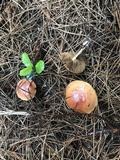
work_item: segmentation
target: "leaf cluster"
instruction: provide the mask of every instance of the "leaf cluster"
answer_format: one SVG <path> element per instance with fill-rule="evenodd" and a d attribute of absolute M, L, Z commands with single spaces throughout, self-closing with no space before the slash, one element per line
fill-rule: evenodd
<path fill-rule="evenodd" d="M 26 76 L 32 73 L 34 69 L 38 74 L 42 73 L 43 69 L 44 71 L 44 61 L 43 60 L 39 60 L 34 66 L 30 59 L 27 53 L 25 51 L 22 55 L 22 62 L 26 67 L 21 70 L 20 69 L 20 74 L 19 72 L 20 76 Z"/>

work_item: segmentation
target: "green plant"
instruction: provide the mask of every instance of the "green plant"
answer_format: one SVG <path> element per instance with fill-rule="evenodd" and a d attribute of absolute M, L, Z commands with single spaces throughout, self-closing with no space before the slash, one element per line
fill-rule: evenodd
<path fill-rule="evenodd" d="M 29 79 L 33 79 L 32 78 L 35 72 L 39 74 L 41 74 L 43 72 L 44 68 L 44 61 L 43 60 L 39 60 L 37 63 L 33 64 L 30 59 L 27 53 L 25 51 L 22 55 L 22 62 L 26 67 L 21 70 L 20 69 L 20 74 L 19 72 L 20 76 L 25 76 Z"/>

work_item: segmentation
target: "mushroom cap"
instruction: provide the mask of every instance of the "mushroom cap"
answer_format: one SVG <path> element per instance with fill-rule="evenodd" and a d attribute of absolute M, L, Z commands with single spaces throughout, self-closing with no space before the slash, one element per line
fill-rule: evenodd
<path fill-rule="evenodd" d="M 66 88 L 66 102 L 68 106 L 72 109 L 77 112 L 89 114 L 93 111 L 98 104 L 98 99 L 95 91 L 92 86 L 88 83 L 83 81 L 75 80 L 76 81 L 72 81 Z"/>
<path fill-rule="evenodd" d="M 73 62 L 72 58 L 76 55 L 72 52 L 63 52 L 60 57 L 60 58 L 62 62 L 65 66 L 70 72 L 78 74 L 79 73 L 83 72 L 85 69 L 85 62 L 82 56 L 78 56 Z"/>
<path fill-rule="evenodd" d="M 16 89 L 16 93 L 19 98 L 26 101 L 30 100 L 35 97 L 36 91 L 36 83 L 35 85 L 34 81 L 26 79 L 26 78 L 22 79 L 18 82 Z"/>

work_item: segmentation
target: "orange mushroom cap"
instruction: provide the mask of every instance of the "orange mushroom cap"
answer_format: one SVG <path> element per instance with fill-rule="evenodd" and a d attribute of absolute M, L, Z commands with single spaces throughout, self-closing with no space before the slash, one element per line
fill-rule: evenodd
<path fill-rule="evenodd" d="M 27 101 L 35 97 L 36 91 L 36 83 L 35 85 L 34 81 L 26 79 L 25 77 L 24 79 L 20 80 L 17 85 L 16 89 L 16 93 L 19 98 L 23 100 Z"/>
<path fill-rule="evenodd" d="M 92 86 L 88 83 L 83 81 L 75 80 L 76 81 L 72 81 L 66 88 L 66 102 L 68 106 L 72 109 L 77 112 L 89 114 L 93 111 L 98 104 L 98 99 L 95 91 Z"/>

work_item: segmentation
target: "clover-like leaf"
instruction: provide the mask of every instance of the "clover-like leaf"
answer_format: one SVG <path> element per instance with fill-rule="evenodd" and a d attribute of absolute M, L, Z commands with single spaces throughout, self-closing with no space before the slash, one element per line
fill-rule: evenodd
<path fill-rule="evenodd" d="M 33 65 L 27 53 L 25 51 L 22 55 L 22 62 L 26 67 L 30 66 L 33 67 Z"/>
<path fill-rule="evenodd" d="M 20 76 L 25 76 L 29 75 L 32 71 L 33 70 L 31 66 L 28 66 L 28 67 L 21 70 L 20 71 L 19 75 L 20 73 Z"/>
<path fill-rule="evenodd" d="M 35 66 L 36 71 L 39 75 L 44 69 L 44 61 L 41 60 L 37 62 Z"/>

